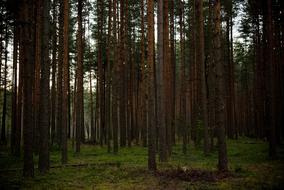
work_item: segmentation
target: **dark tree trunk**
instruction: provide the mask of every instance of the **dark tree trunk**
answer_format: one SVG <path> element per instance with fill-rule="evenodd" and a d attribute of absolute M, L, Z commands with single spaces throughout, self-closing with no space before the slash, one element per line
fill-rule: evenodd
<path fill-rule="evenodd" d="M 78 3 L 78 18 L 77 16 L 78 21 L 78 25 L 77 44 L 77 50 L 78 54 L 77 59 L 77 89 L 76 98 L 77 96 L 76 105 L 76 152 L 80 152 L 80 144 L 82 140 L 81 138 L 82 132 L 84 128 L 83 115 L 84 114 L 83 107 L 84 102 L 83 99 L 83 48 L 82 29 L 82 16 L 83 0 L 79 0 Z"/>
<path fill-rule="evenodd" d="M 148 27 L 147 25 L 148 34 L 147 38 L 148 44 L 148 49 L 147 62 L 149 71 L 149 75 L 147 83 L 148 91 L 148 116 L 149 120 L 148 129 L 148 169 L 153 171 L 156 170 L 156 139 L 155 141 L 156 134 L 155 109 L 154 105 L 155 105 L 154 76 L 154 0 L 147 0 L 147 19 Z"/>
<path fill-rule="evenodd" d="M 67 164 L 67 139 L 68 111 L 68 92 L 69 82 L 68 77 L 69 71 L 69 60 L 68 62 L 69 52 L 68 40 L 69 32 L 69 0 L 64 0 L 63 3 L 64 16 L 63 19 L 63 47 L 63 58 L 62 73 L 63 77 L 62 86 L 62 158 L 61 160 L 62 164 Z"/>
<path fill-rule="evenodd" d="M 224 111 L 225 113 L 224 106 L 225 105 L 224 98 L 224 85 L 223 70 L 223 66 L 221 58 L 222 57 L 221 53 L 221 22 L 220 7 L 220 0 L 216 0 L 214 3 L 214 25 L 215 23 L 214 30 L 214 51 L 215 49 L 214 56 L 215 54 L 214 60 L 216 64 L 216 92 L 215 96 L 216 108 L 216 124 L 218 139 L 218 169 L 221 171 L 226 171 L 228 170 L 227 149 L 225 131 L 225 118 Z"/>
<path fill-rule="evenodd" d="M 20 7 L 20 18 L 23 24 L 22 23 L 21 38 L 21 43 L 23 54 L 19 54 L 23 56 L 23 81 L 24 79 L 23 88 L 23 126 L 24 148 L 24 160 L 23 175 L 26 177 L 33 177 L 34 175 L 33 149 L 33 117 L 32 96 L 33 98 L 32 89 L 33 79 L 34 57 L 33 59 L 34 53 L 34 44 L 33 33 L 34 35 L 33 28 L 34 28 L 33 23 L 31 23 L 32 19 L 34 16 L 34 4 L 27 0 L 22 0 Z"/>
<path fill-rule="evenodd" d="M 41 43 L 41 54 L 42 52 L 41 61 L 41 69 L 40 88 L 39 115 L 39 142 L 39 171 L 42 173 L 46 173 L 49 169 L 49 126 L 50 122 L 49 113 L 50 102 L 49 98 L 50 90 L 50 70 L 49 47 L 49 11 L 50 7 L 49 0 L 43 0 L 43 24 L 41 28 L 42 30 L 42 35 L 41 39 L 43 43 Z"/>

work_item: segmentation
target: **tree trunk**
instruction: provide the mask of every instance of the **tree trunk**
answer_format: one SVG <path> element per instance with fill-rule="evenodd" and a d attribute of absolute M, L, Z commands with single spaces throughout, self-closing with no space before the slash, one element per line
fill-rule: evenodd
<path fill-rule="evenodd" d="M 214 48 L 215 52 L 214 53 L 215 57 L 214 58 L 216 65 L 216 92 L 215 96 L 216 108 L 216 125 L 218 137 L 218 169 L 221 171 L 226 171 L 228 170 L 227 149 L 225 131 L 225 118 L 224 111 L 225 113 L 224 106 L 225 105 L 224 98 L 224 85 L 223 70 L 223 66 L 221 58 L 222 57 L 221 53 L 221 25 L 220 4 L 220 0 L 216 0 L 214 3 L 214 19 L 215 23 L 214 30 Z"/>
<path fill-rule="evenodd" d="M 68 61 L 69 53 L 69 46 L 68 42 L 69 30 L 69 0 L 64 0 L 63 4 L 64 6 L 64 17 L 63 21 L 64 25 L 63 32 L 63 58 L 62 73 L 63 77 L 62 88 L 62 161 L 61 159 L 62 164 L 67 164 L 67 128 L 68 120 L 67 122 L 68 114 L 68 92 L 69 82 L 68 78 L 69 60 Z"/>
<path fill-rule="evenodd" d="M 18 69 L 18 57 L 19 33 L 19 28 L 16 24 L 14 27 L 14 32 L 13 51 L 13 65 L 12 84 L 12 106 L 11 125 L 11 153 L 14 155 L 16 155 L 16 139 L 17 121 L 17 111 L 18 113 L 17 104 L 17 94 L 18 94 L 17 90 L 18 86 L 17 88 L 18 73 L 17 75 Z M 17 16 L 15 16 L 15 22 L 18 20 Z"/>
<path fill-rule="evenodd" d="M 148 169 L 153 171 L 156 170 L 156 146 L 155 142 L 156 132 L 155 125 L 156 127 L 155 116 L 155 109 L 154 104 L 155 104 L 154 79 L 154 0 L 147 0 L 147 19 L 148 27 L 147 25 L 148 34 L 147 38 L 148 46 L 147 65 L 148 64 L 149 75 L 147 83 L 148 89 L 148 103 L 149 101 L 148 108 L 148 116 L 149 120 L 148 131 Z"/>
<path fill-rule="evenodd" d="M 157 125 L 159 132 L 159 155 L 160 161 L 164 162 L 167 161 L 167 156 L 166 135 L 165 116 L 165 112 L 164 107 L 165 109 L 164 102 L 164 85 L 163 78 L 164 64 L 164 47 L 163 38 L 164 30 L 163 26 L 164 22 L 163 18 L 163 2 L 164 1 L 160 0 L 158 2 L 158 60 L 156 68 L 157 82 L 157 112 Z"/>
<path fill-rule="evenodd" d="M 56 56 L 58 48 L 57 47 L 57 29 L 56 25 L 57 19 L 57 7 L 56 9 L 57 4 L 57 0 L 54 0 L 53 3 L 53 14 L 52 37 L 52 80 L 51 99 L 51 145 L 53 145 L 55 139 L 55 135 L 56 131 L 55 132 L 56 123 L 55 118 L 56 120 L 56 70 L 57 60 L 57 56 Z"/>
<path fill-rule="evenodd" d="M 197 52 L 198 52 L 197 56 L 200 67 L 201 73 L 201 87 L 202 110 L 202 114 L 204 129 L 204 153 L 206 156 L 209 152 L 209 142 L 208 123 L 208 109 L 207 104 L 208 106 L 207 95 L 206 76 L 206 66 L 204 56 L 204 28 L 203 9 L 203 0 L 197 0 L 196 3 L 197 8 L 198 28 L 198 41 Z"/>
<path fill-rule="evenodd" d="M 33 29 L 34 25 L 31 22 L 34 15 L 33 9 L 35 4 L 27 0 L 22 0 L 20 7 L 20 20 L 23 24 L 21 30 L 21 43 L 23 53 L 21 54 L 23 58 L 22 62 L 24 67 L 23 78 L 24 81 L 23 86 L 23 130 L 24 136 L 23 134 L 24 140 L 24 160 L 23 175 L 26 177 L 33 177 L 34 175 L 33 149 L 33 117 L 32 96 L 33 98 L 32 90 L 33 78 L 32 73 L 33 75 L 34 61 L 33 54 L 34 48 Z"/>
<path fill-rule="evenodd" d="M 83 108 L 84 104 L 83 95 L 83 48 L 82 29 L 82 16 L 83 0 L 78 0 L 78 18 L 77 16 L 78 21 L 78 25 L 77 42 L 77 54 L 78 52 L 77 59 L 77 91 L 76 96 L 77 94 L 76 107 L 76 152 L 80 152 L 80 147 L 82 131 L 84 128 L 83 114 L 84 114 Z"/>
<path fill-rule="evenodd" d="M 4 83 L 3 81 L 4 87 L 3 100 L 2 117 L 1 135 L 1 143 L 5 145 L 7 144 L 6 133 L 6 122 L 7 104 L 7 70 L 8 52 L 8 44 L 9 40 L 8 33 L 8 23 L 6 23 L 5 42 L 5 46 L 4 67 Z"/>
<path fill-rule="evenodd" d="M 49 169 L 49 126 L 50 122 L 49 113 L 49 106 L 50 102 L 49 98 L 50 90 L 50 70 L 49 47 L 49 8 L 50 10 L 49 0 L 43 0 L 43 20 L 41 29 L 42 29 L 41 33 L 42 35 L 41 39 L 43 43 L 41 43 L 41 54 L 42 52 L 41 61 L 41 70 L 40 87 L 39 114 L 39 141 L 39 169 L 40 173 L 46 173 Z"/>

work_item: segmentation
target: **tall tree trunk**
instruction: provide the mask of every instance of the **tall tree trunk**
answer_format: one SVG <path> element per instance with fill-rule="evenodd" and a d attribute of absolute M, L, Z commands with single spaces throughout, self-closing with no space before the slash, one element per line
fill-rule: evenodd
<path fill-rule="evenodd" d="M 147 38 L 148 46 L 148 50 L 147 61 L 149 73 L 147 84 L 148 90 L 148 116 L 149 120 L 148 131 L 148 169 L 151 170 L 156 170 L 156 143 L 155 145 L 156 139 L 155 141 L 156 133 L 155 109 L 154 104 L 155 104 L 154 79 L 154 0 L 147 0 L 147 18 L 148 24 L 147 28 L 148 32 Z"/>
<path fill-rule="evenodd" d="M 7 144 L 6 133 L 6 122 L 7 104 L 7 71 L 8 53 L 8 44 L 9 40 L 8 33 L 8 23 L 6 23 L 5 40 L 5 47 L 4 64 L 4 83 L 3 81 L 4 88 L 3 99 L 2 116 L 1 136 L 1 140 L 2 144 L 6 145 Z"/>
<path fill-rule="evenodd" d="M 34 175 L 33 149 L 33 118 L 32 97 L 33 97 L 31 84 L 33 83 L 33 78 L 32 73 L 33 75 L 34 61 L 33 54 L 34 48 L 33 29 L 34 25 L 31 22 L 34 15 L 34 4 L 27 0 L 22 0 L 20 7 L 20 20 L 23 24 L 21 29 L 21 44 L 23 53 L 21 54 L 23 57 L 22 63 L 24 67 L 23 77 L 24 82 L 23 85 L 23 120 L 24 154 L 24 158 L 23 175 L 26 177 L 33 177 Z"/>
<path fill-rule="evenodd" d="M 207 104 L 208 106 L 207 95 L 206 76 L 206 68 L 204 56 L 204 28 L 203 9 L 203 0 L 197 0 L 196 3 L 197 8 L 198 28 L 198 41 L 197 52 L 198 52 L 197 56 L 200 67 L 201 73 L 201 83 L 202 109 L 202 114 L 204 129 L 204 153 L 206 156 L 209 152 L 209 142 L 208 123 L 208 109 Z"/>
<path fill-rule="evenodd" d="M 108 28 L 107 47 L 107 68 L 106 87 L 106 112 L 105 116 L 107 141 L 108 152 L 112 151 L 111 150 L 111 41 L 112 23 L 112 15 L 113 17 L 112 10 L 112 0 L 108 0 L 108 4 L 109 8 L 108 13 Z"/>
<path fill-rule="evenodd" d="M 50 102 L 49 98 L 50 90 L 50 70 L 49 47 L 49 16 L 50 4 L 49 0 L 43 0 L 43 20 L 41 29 L 42 29 L 41 33 L 42 35 L 41 39 L 43 43 L 41 43 L 41 54 L 42 52 L 41 61 L 41 69 L 40 88 L 39 111 L 40 109 L 39 116 L 39 143 L 39 171 L 42 173 L 46 173 L 49 169 L 49 128 L 50 120 L 49 113 Z"/>
<path fill-rule="evenodd" d="M 164 100 L 164 84 L 163 80 L 164 64 L 164 45 L 163 41 L 164 33 L 163 27 L 164 21 L 163 8 L 163 0 L 159 0 L 158 3 L 158 60 L 156 68 L 157 82 L 157 112 L 157 125 L 159 132 L 159 155 L 160 161 L 164 162 L 167 161 L 167 157 L 168 157 L 167 153 L 166 138 L 165 114 L 165 112 L 164 107 L 165 109 Z"/>
<path fill-rule="evenodd" d="M 104 5 L 102 1 L 101 1 L 99 2 L 98 3 L 98 10 L 99 8 L 98 15 L 98 37 L 97 35 L 98 41 L 98 57 L 97 55 L 98 63 L 98 71 L 99 99 L 99 103 L 100 113 L 99 117 L 100 125 L 100 141 L 101 147 L 103 144 L 103 140 L 104 140 L 106 136 L 105 131 L 105 99 L 104 77 L 103 58 L 103 41 L 102 37 L 103 33 L 103 9 Z"/>
<path fill-rule="evenodd" d="M 208 90 L 208 125 L 210 132 L 210 151 L 213 151 L 214 141 L 215 121 L 215 68 L 214 55 L 213 53 L 214 51 L 212 37 L 213 39 L 213 31 L 212 33 L 213 25 L 213 17 L 212 12 L 213 14 L 212 0 L 210 0 L 209 3 L 209 7 L 208 26 L 208 35 L 209 43 L 208 62 L 208 76 L 207 80 Z"/>
<path fill-rule="evenodd" d="M 69 82 L 68 78 L 69 60 L 68 61 L 69 53 L 69 46 L 68 42 L 69 30 L 69 0 L 64 0 L 64 17 L 63 21 L 64 25 L 63 32 L 63 58 L 62 73 L 63 77 L 62 86 L 62 160 L 62 164 L 67 164 L 67 128 L 68 120 L 67 122 L 68 114 L 68 98 L 68 92 Z"/>
<path fill-rule="evenodd" d="M 170 88 L 171 90 L 171 80 L 172 82 L 171 73 L 171 65 L 170 60 L 171 62 L 170 56 L 171 56 L 170 52 L 169 39 L 169 1 L 167 0 L 165 2 L 164 0 L 164 5 L 163 9 L 164 9 L 163 15 L 164 19 L 163 32 L 164 30 L 163 36 L 163 40 L 164 46 L 163 51 L 165 59 L 164 60 L 164 67 L 163 78 L 165 86 L 164 91 L 165 96 L 164 100 L 165 110 L 165 122 L 166 138 L 166 142 L 168 154 L 169 155 L 171 151 L 171 136 L 172 138 L 171 131 L 171 123 L 172 105 L 171 100 L 172 100 L 171 96 L 172 94 Z"/>
<path fill-rule="evenodd" d="M 266 1 L 267 15 L 266 19 L 267 25 L 266 23 L 267 31 L 267 49 L 268 53 L 267 64 L 268 71 L 267 72 L 268 88 L 268 92 L 267 103 L 269 108 L 267 109 L 269 110 L 267 114 L 268 114 L 269 120 L 268 118 L 269 124 L 269 155 L 271 158 L 275 158 L 277 154 L 276 153 L 276 121 L 275 114 L 276 116 L 275 109 L 276 111 L 275 98 L 275 67 L 275 61 L 273 49 L 274 49 L 274 35 L 273 37 L 274 32 L 272 16 L 272 0 L 268 0 Z"/>
<path fill-rule="evenodd" d="M 182 143 L 183 141 L 182 150 L 185 155 L 187 151 L 187 135 L 186 116 L 186 74 L 185 61 L 184 42 L 184 21 L 183 17 L 184 11 L 184 2 L 181 0 L 179 2 L 179 15 L 180 35 L 180 54 L 179 58 L 180 62 L 180 82 L 179 80 L 180 88 L 180 93 L 179 91 L 180 99 L 179 105 L 180 111 L 179 110 L 180 119 L 180 128 L 181 126 L 180 132 L 182 135 Z"/>
<path fill-rule="evenodd" d="M 214 9 L 214 47 L 215 53 L 214 51 L 215 56 L 214 58 L 216 65 L 216 92 L 215 96 L 216 108 L 216 125 L 218 137 L 218 169 L 221 171 L 226 171 L 228 170 L 227 149 L 225 131 L 225 126 L 224 103 L 225 105 L 224 98 L 224 85 L 223 70 L 223 66 L 221 58 L 222 57 L 221 53 L 221 23 L 220 4 L 220 0 L 216 0 L 213 7 Z"/>
<path fill-rule="evenodd" d="M 172 136 L 171 139 L 171 144 L 174 145 L 176 141 L 175 140 L 175 126 L 176 128 L 175 121 L 176 114 L 175 110 L 176 104 L 175 105 L 176 95 L 176 71 L 175 44 L 175 28 L 174 13 L 175 7 L 174 0 L 170 0 L 171 4 L 170 21 L 170 62 L 171 66 L 170 71 L 171 69 L 171 74 L 170 78 L 172 79 L 171 83 L 170 87 L 171 85 L 170 91 L 171 89 L 171 110 L 171 130 L 170 132 Z"/>
<path fill-rule="evenodd" d="M 82 131 L 84 128 L 83 114 L 84 114 L 83 108 L 84 104 L 83 97 L 83 48 L 82 29 L 82 16 L 83 0 L 78 0 L 78 18 L 77 16 L 78 21 L 78 25 L 77 42 L 77 53 L 78 51 L 77 60 L 77 91 L 76 96 L 77 94 L 76 107 L 76 152 L 80 152 L 80 147 Z"/>
<path fill-rule="evenodd" d="M 33 114 L 34 120 L 34 130 L 33 147 L 35 154 L 39 154 L 39 143 L 40 139 L 39 124 L 39 116 L 40 110 L 39 112 L 40 96 L 40 81 L 41 73 L 40 69 L 41 69 L 42 50 L 41 46 L 42 42 L 41 36 L 42 38 L 42 33 L 43 13 L 43 0 L 38 0 L 40 1 L 36 1 L 36 4 L 35 15 L 36 13 L 35 22 L 35 62 L 33 86 L 33 107 L 34 116 Z"/>
<path fill-rule="evenodd" d="M 57 82 L 57 106 L 56 131 L 57 139 L 57 143 L 61 148 L 62 142 L 62 98 L 62 81 L 63 73 L 62 75 L 63 69 L 63 43 L 64 38 L 63 34 L 64 24 L 64 0 L 59 0 L 59 33 L 58 58 L 58 63 Z"/>
<path fill-rule="evenodd" d="M 57 57 L 57 49 L 58 51 L 57 44 L 57 25 L 56 27 L 57 19 L 57 7 L 56 9 L 57 4 L 57 0 L 53 0 L 52 11 L 53 9 L 53 16 L 52 35 L 52 79 L 51 98 L 51 145 L 53 145 L 55 138 L 56 128 L 56 120 L 55 122 L 56 116 L 56 75 Z"/>
<path fill-rule="evenodd" d="M 19 33 L 19 29 L 18 25 L 14 25 L 13 31 L 14 31 L 13 51 L 13 64 L 12 83 L 12 106 L 11 125 L 11 153 L 14 155 L 16 155 L 16 139 L 17 121 L 17 110 L 18 112 L 17 105 L 17 94 L 18 94 L 17 90 L 18 86 L 17 88 L 18 73 L 17 75 L 18 69 L 18 59 Z M 15 22 L 18 20 L 17 16 L 16 14 Z"/>
<path fill-rule="evenodd" d="M 113 152 L 116 154 L 118 151 L 118 112 L 118 77 L 117 79 L 118 74 L 119 70 L 118 72 L 119 66 L 117 61 L 114 63 L 112 75 L 113 76 L 112 81 L 112 115 L 113 135 Z M 117 18 L 117 1 L 115 0 L 113 0 L 113 32 L 112 39 L 114 50 L 114 60 L 117 60 L 118 56 L 117 43 Z"/>

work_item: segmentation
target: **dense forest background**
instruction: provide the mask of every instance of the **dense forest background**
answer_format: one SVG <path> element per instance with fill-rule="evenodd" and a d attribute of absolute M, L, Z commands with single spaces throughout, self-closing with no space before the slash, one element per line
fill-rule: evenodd
<path fill-rule="evenodd" d="M 147 148 L 147 162 L 149 171 L 157 171 L 160 163 L 169 163 L 175 156 L 175 148 L 180 146 L 180 152 L 185 155 L 193 153 L 194 146 L 201 148 L 205 158 L 217 152 L 217 171 L 227 173 L 231 170 L 228 154 L 230 147 L 227 148 L 228 141 L 246 138 L 259 140 L 268 146 L 265 154 L 272 160 L 282 160 L 283 152 L 282 142 L 284 133 L 284 3 L 279 0 L 111 0 L 2 0 L 0 6 L 0 37 L 1 41 L 0 90 L 1 151 L 10 156 L 21 159 L 24 177 L 33 177 L 37 168 L 42 175 L 46 174 L 52 167 L 53 152 L 60 156 L 61 164 L 66 165 L 70 164 L 70 152 L 80 155 L 85 147 L 106 147 L 106 152 L 114 156 L 123 152 L 125 147 L 135 150 L 136 146 Z"/>

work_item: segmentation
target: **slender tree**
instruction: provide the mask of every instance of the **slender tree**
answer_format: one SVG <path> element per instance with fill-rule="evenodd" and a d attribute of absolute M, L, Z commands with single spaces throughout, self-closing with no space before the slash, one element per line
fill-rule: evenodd
<path fill-rule="evenodd" d="M 77 59 L 77 71 L 76 73 L 78 78 L 77 79 L 77 86 L 76 91 L 77 89 L 76 98 L 77 96 L 76 105 L 76 152 L 80 152 L 81 134 L 84 129 L 83 114 L 84 114 L 83 109 L 83 102 L 84 104 L 83 97 L 83 48 L 82 29 L 82 14 L 83 4 L 83 0 L 78 0 L 78 18 L 77 16 L 78 21 L 78 25 L 77 42 L 77 54 L 78 52 Z"/>

